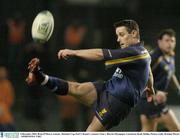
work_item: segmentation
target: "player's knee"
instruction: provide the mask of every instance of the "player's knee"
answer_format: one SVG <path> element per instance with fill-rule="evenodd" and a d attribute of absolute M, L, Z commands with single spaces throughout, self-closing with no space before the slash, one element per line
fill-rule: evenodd
<path fill-rule="evenodd" d="M 75 94 L 77 94 L 79 90 L 80 84 L 81 83 L 75 82 L 70 82 L 69 85 L 69 89 L 70 93 Z"/>
<path fill-rule="evenodd" d="M 76 83 L 76 87 L 75 85 L 76 89 L 76 93 L 79 94 L 80 94 L 83 89 L 82 88 L 82 84 L 80 83 Z"/>
<path fill-rule="evenodd" d="M 86 82 L 88 83 L 80 83 L 74 82 L 70 82 L 69 85 L 69 95 L 70 95 L 76 98 L 81 102 L 87 106 L 91 106 L 93 105 L 95 100 L 97 99 L 97 95 L 94 87 L 92 84 L 93 83 Z"/>
<path fill-rule="evenodd" d="M 71 94 L 76 95 L 80 95 L 80 94 L 82 90 L 82 83 L 75 82 L 71 82 L 70 84 L 69 82 L 70 90 Z"/>

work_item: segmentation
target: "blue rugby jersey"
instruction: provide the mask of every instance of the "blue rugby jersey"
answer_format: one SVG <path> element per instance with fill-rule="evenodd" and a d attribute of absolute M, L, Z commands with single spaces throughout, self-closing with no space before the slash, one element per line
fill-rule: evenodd
<path fill-rule="evenodd" d="M 147 50 L 144 48 L 143 43 L 138 43 L 136 44 L 131 46 L 123 49 L 116 49 L 112 50 L 108 49 L 103 49 L 105 64 L 107 68 L 116 68 L 116 70 L 113 75 L 111 79 L 106 82 L 105 86 L 106 90 L 116 97 L 120 99 L 120 100 L 133 106 L 136 104 L 143 92 L 144 88 L 145 88 L 148 81 L 149 76 L 149 72 L 150 62 L 151 61 L 150 56 Z"/>
<path fill-rule="evenodd" d="M 160 90 L 165 91 L 167 88 L 171 79 L 171 78 L 175 71 L 175 65 L 174 56 L 170 56 L 170 58 L 168 62 L 165 57 L 165 56 L 162 51 L 161 51 L 159 47 L 156 48 L 151 52 L 152 64 L 151 64 L 153 76 L 154 76 L 154 87 L 158 90 Z"/>

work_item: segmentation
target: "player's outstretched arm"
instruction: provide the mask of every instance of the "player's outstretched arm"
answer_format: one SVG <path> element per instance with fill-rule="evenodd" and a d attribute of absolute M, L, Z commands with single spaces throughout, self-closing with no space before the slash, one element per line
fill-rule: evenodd
<path fill-rule="evenodd" d="M 77 50 L 63 49 L 65 50 L 60 50 L 58 53 L 58 58 L 61 59 L 69 59 L 67 58 L 72 57 L 74 56 L 82 58 L 87 60 L 98 61 L 102 60 L 104 59 L 103 50 L 101 49 L 91 49 L 81 50 Z"/>

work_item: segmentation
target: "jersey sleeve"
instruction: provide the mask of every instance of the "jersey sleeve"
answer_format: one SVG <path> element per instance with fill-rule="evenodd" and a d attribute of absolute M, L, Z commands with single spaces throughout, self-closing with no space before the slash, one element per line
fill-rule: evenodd
<path fill-rule="evenodd" d="M 140 59 L 150 58 L 148 57 L 150 57 L 148 52 L 146 51 L 148 50 L 142 49 L 144 50 L 140 50 L 135 47 L 129 47 L 131 48 L 119 49 L 103 49 L 104 58 L 105 60 L 105 64 L 106 66 L 110 65 L 125 64 L 134 62 Z"/>
<path fill-rule="evenodd" d="M 137 51 L 136 53 L 135 50 L 132 50 L 127 48 L 125 49 L 103 49 L 103 53 L 104 57 L 105 60 L 109 60 L 113 59 L 124 58 L 135 55 L 137 55 Z"/>

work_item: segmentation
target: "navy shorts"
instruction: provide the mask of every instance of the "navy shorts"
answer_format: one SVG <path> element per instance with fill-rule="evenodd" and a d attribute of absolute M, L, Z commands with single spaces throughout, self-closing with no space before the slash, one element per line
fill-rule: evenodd
<path fill-rule="evenodd" d="M 155 118 L 160 117 L 162 113 L 165 114 L 168 112 L 168 106 L 167 108 L 166 103 L 160 104 L 156 104 L 156 103 L 152 101 L 153 102 L 147 102 L 147 99 L 143 97 L 138 104 L 137 108 L 140 114 L 141 114 L 145 115 L 148 119 L 152 119 Z"/>
<path fill-rule="evenodd" d="M 93 83 L 96 88 L 97 92 L 97 100 L 95 104 L 95 114 L 96 116 L 106 129 L 109 129 L 119 124 L 119 122 L 123 120 L 127 117 L 131 110 L 131 106 L 121 101 L 112 95 L 107 91 L 106 91 L 105 87 L 105 83 L 103 82 L 95 82 Z"/>

